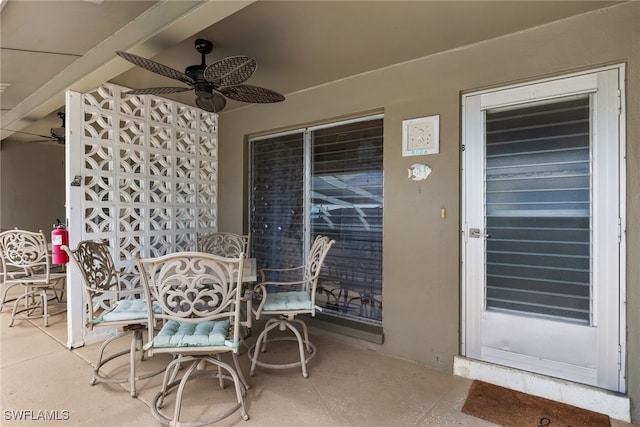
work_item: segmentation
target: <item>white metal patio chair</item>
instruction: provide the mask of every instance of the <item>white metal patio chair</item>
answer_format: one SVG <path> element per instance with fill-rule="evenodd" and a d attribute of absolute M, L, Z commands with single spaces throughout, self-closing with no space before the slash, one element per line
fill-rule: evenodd
<path fill-rule="evenodd" d="M 101 241 L 81 241 L 75 250 L 62 246 L 72 263 L 76 266 L 82 277 L 86 311 L 86 327 L 91 330 L 96 327 L 109 327 L 132 333 L 130 348 L 105 356 L 107 347 L 122 335 L 116 335 L 105 340 L 100 348 L 90 384 L 103 383 L 129 383 L 131 397 L 137 397 L 136 382 L 161 373 L 164 369 L 138 374 L 136 368 L 136 354 L 140 351 L 140 360 L 144 362 L 145 356 L 142 347 L 144 343 L 143 333 L 148 325 L 147 303 L 144 299 L 144 290 L 139 282 L 137 288 L 127 288 L 122 279 L 122 273 L 116 269 L 108 244 Z M 104 366 L 111 361 L 129 353 L 129 375 L 125 377 L 111 377 L 101 372 Z"/>
<path fill-rule="evenodd" d="M 225 257 L 239 257 L 243 252 L 248 259 L 249 253 L 251 234 L 244 235 L 230 232 L 212 232 L 197 235 L 197 242 L 198 251 Z M 251 292 L 244 291 L 242 299 L 243 303 L 241 311 L 242 325 L 243 325 L 242 340 L 245 347 L 248 347 L 245 342 L 251 335 L 252 330 L 251 301 Z"/>
<path fill-rule="evenodd" d="M 256 319 L 263 315 L 273 315 L 278 317 L 268 319 L 263 330 L 258 337 L 256 343 L 249 350 L 248 354 L 251 361 L 250 376 L 254 375 L 256 366 L 273 369 L 284 369 L 301 366 L 303 377 L 308 377 L 306 364 L 316 355 L 316 347 L 309 340 L 306 324 L 295 316 L 303 314 L 314 316 L 317 308 L 315 304 L 316 290 L 318 279 L 323 262 L 329 250 L 336 241 L 324 236 L 317 236 L 310 250 L 305 264 L 298 267 L 283 269 L 261 269 L 263 280 L 253 289 L 260 301 L 255 313 Z M 300 361 L 292 363 L 267 363 L 258 359 L 258 353 L 266 351 L 267 344 L 274 341 L 297 341 L 299 349 Z M 281 274 L 297 273 L 299 279 L 290 281 L 272 281 L 264 280 L 269 274 L 274 272 Z M 283 336 L 269 339 L 268 335 L 275 327 L 284 332 L 288 328 L 296 337 Z M 299 325 L 302 332 L 302 336 L 299 329 L 294 324 Z"/>
<path fill-rule="evenodd" d="M 241 340 L 239 331 L 242 276 L 244 257 L 243 252 L 236 258 L 227 258 L 200 252 L 179 252 L 155 258 L 136 259 L 147 295 L 147 300 L 153 299 L 160 309 L 156 312 L 148 308 L 150 325 L 157 321 L 164 322 L 163 328 L 155 331 L 145 348 L 150 355 L 166 353 L 172 354 L 174 358 L 167 366 L 160 391 L 151 402 L 152 415 L 164 425 L 198 426 L 205 425 L 222 420 L 239 410 L 244 421 L 250 419 L 244 407 L 244 397 L 249 387 L 240 369 L 237 356 Z M 229 405 L 221 404 L 224 408 L 206 420 L 180 421 L 185 390 L 189 380 L 202 377 L 218 377 L 220 388 L 224 388 L 224 381 L 232 381 L 235 389 L 235 404 Z M 160 412 L 166 398 L 176 387 L 175 406 L 171 418 Z M 233 361 L 233 367 L 220 359 L 223 353 L 231 353 Z M 176 379 L 182 365 L 188 365 L 181 378 Z M 205 366 L 213 366 L 215 370 L 207 370 Z"/>
<path fill-rule="evenodd" d="M 55 273 L 51 271 L 51 267 L 46 238 L 42 232 L 33 232 L 24 230 L 14 229 L 0 233 L 0 256 L 2 260 L 2 283 L 4 288 L 2 298 L 2 304 L 6 302 L 7 294 L 10 289 L 19 285 L 25 286 L 24 292 L 13 300 L 13 306 L 9 326 L 13 326 L 15 319 L 22 320 L 44 318 L 44 326 L 47 327 L 50 316 L 66 312 L 66 305 L 63 301 L 66 281 L 66 273 Z M 49 302 L 55 299 L 58 304 L 54 312 L 50 312 Z"/>

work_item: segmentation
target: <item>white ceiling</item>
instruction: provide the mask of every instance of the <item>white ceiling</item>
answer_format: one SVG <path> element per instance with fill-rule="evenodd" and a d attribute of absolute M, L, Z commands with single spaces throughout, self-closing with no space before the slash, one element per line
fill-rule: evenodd
<path fill-rule="evenodd" d="M 135 67 L 114 54 L 116 50 L 125 50 L 182 71 L 186 66 L 199 63 L 200 56 L 193 46 L 195 38 L 205 38 L 214 43 L 214 52 L 207 57 L 207 63 L 232 55 L 248 55 L 258 60 L 258 70 L 246 83 L 266 87 L 286 95 L 353 75 L 527 29 L 618 3 L 613 1 L 300 1 L 124 1 L 120 0 L 48 1 L 9 0 L 0 6 L 0 83 L 8 86 L 0 94 L 2 128 L 48 135 L 49 128 L 61 126 L 56 113 L 64 108 L 64 92 L 69 89 L 83 91 L 93 88 L 106 81 L 133 88 L 183 85 L 178 82 Z M 26 141 L 34 138 L 27 135 L 2 131 L 2 138 Z M 193 105 L 193 92 L 184 92 L 170 98 Z M 230 101 L 222 114 L 245 104 Z M 269 104 L 258 106 L 268 112 Z"/>

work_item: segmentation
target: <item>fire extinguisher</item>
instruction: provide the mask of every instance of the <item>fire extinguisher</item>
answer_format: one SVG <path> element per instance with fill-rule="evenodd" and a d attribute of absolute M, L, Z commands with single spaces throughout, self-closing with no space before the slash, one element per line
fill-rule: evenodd
<path fill-rule="evenodd" d="M 51 233 L 52 249 L 52 264 L 64 264 L 68 263 L 69 259 L 67 253 L 63 250 L 61 248 L 62 245 L 68 245 L 68 232 L 64 224 L 61 223 L 59 219 L 57 219 L 57 224 L 54 225 L 54 228 Z"/>

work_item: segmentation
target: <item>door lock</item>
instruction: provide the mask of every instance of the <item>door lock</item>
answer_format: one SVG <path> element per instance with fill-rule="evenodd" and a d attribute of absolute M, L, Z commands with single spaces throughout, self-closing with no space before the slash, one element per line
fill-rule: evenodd
<path fill-rule="evenodd" d="M 480 237 L 490 238 L 491 236 L 490 234 L 486 233 L 486 234 L 481 232 L 480 229 L 476 228 L 470 228 L 469 230 L 469 234 L 471 238 L 482 238 Z"/>

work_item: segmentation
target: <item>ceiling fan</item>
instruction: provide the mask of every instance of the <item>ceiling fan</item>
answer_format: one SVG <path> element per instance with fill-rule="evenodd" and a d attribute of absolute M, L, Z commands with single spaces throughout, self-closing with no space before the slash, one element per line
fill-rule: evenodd
<path fill-rule="evenodd" d="M 243 84 L 256 71 L 257 63 L 255 59 L 245 56 L 230 56 L 217 61 L 207 66 L 204 57 L 212 51 L 213 46 L 210 41 L 203 39 L 195 39 L 195 48 L 201 55 L 201 64 L 187 66 L 184 73 L 151 60 L 123 51 L 115 51 L 120 57 L 144 69 L 185 83 L 189 87 L 158 87 L 130 90 L 125 94 L 145 94 L 160 95 L 194 90 L 196 95 L 195 104 L 203 110 L 216 113 L 222 110 L 226 105 L 225 97 L 233 100 L 250 103 L 272 103 L 284 101 L 285 97 L 277 92 L 261 87 Z"/>
<path fill-rule="evenodd" d="M 64 145 L 65 143 L 65 113 L 61 111 L 56 114 L 62 120 L 61 127 L 53 128 L 50 129 L 50 135 L 44 135 L 21 131 L 16 131 L 8 129 L 1 129 L 11 132 L 18 133 L 35 136 L 43 139 L 40 140 L 28 141 L 28 143 L 39 143 L 55 141 L 59 144 Z"/>

